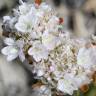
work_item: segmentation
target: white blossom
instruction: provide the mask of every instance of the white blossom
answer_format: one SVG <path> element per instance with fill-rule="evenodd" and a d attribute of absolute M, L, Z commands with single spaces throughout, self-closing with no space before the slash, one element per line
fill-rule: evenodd
<path fill-rule="evenodd" d="M 58 46 L 60 42 L 60 39 L 57 37 L 51 34 L 47 33 L 46 33 L 42 35 L 42 41 L 43 45 L 47 48 L 45 49 L 52 50 Z"/>
<path fill-rule="evenodd" d="M 81 48 L 78 53 L 77 60 L 77 64 L 87 69 L 93 68 L 92 67 L 96 62 L 96 58 L 95 60 L 96 56 L 96 48 Z"/>
<path fill-rule="evenodd" d="M 54 28 L 55 30 L 56 31 L 58 32 L 59 31 L 55 29 L 58 29 L 59 19 L 58 17 L 54 16 L 52 16 L 48 22 L 47 26 L 44 28 L 49 29 L 49 32 L 54 32 Z M 56 27 L 56 25 L 57 25 L 57 26 Z"/>
<path fill-rule="evenodd" d="M 57 88 L 61 91 L 65 93 L 66 95 L 66 93 L 70 95 L 72 95 L 74 91 L 74 90 L 78 90 L 78 88 L 75 83 L 73 78 L 71 78 L 68 76 L 64 76 L 64 79 L 60 79 L 58 82 Z"/>
<path fill-rule="evenodd" d="M 28 52 L 28 54 L 33 56 L 34 59 L 38 62 L 43 59 L 47 59 L 48 57 L 48 52 L 45 47 L 41 44 L 39 43 L 41 42 L 34 42 L 33 47 L 30 48 Z"/>
<path fill-rule="evenodd" d="M 31 5 L 26 5 L 28 4 L 24 3 L 23 4 L 19 6 L 19 9 L 20 15 L 26 15 L 29 11 L 31 7 Z"/>
<path fill-rule="evenodd" d="M 4 40 L 5 42 L 8 46 L 3 48 L 1 51 L 3 54 L 7 56 L 7 60 L 9 61 L 13 61 L 11 60 L 16 59 L 19 53 L 19 49 L 18 49 L 16 45 L 15 47 L 15 41 L 14 40 L 10 38 L 7 38 Z"/>
<path fill-rule="evenodd" d="M 16 43 L 14 39 L 10 38 L 6 38 L 4 41 L 7 46 L 8 47 L 4 47 L 1 51 L 3 55 L 4 54 L 6 57 L 7 55 L 7 60 L 10 61 L 11 61 L 15 59 L 19 56 L 20 60 L 23 62 L 25 59 L 24 53 L 23 53 L 22 49 L 19 48 Z"/>
<path fill-rule="evenodd" d="M 44 73 L 44 70 L 38 70 L 37 72 L 37 76 L 41 76 L 40 77 L 44 75 L 45 71 Z"/>
<path fill-rule="evenodd" d="M 35 24 L 33 22 L 34 16 L 32 20 L 32 17 L 29 15 L 25 15 L 27 16 L 20 16 L 18 21 L 15 26 L 15 27 L 18 31 L 23 33 L 30 32 L 32 31 L 32 27 L 34 27 L 31 25 Z"/>

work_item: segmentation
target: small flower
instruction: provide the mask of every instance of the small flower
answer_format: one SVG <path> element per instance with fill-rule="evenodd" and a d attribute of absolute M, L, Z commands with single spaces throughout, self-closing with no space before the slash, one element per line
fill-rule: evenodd
<path fill-rule="evenodd" d="M 48 89 L 48 86 L 44 85 L 43 86 L 42 85 L 40 89 L 39 89 L 41 94 L 43 95 L 41 96 L 52 96 L 52 93 L 49 87 Z"/>
<path fill-rule="evenodd" d="M 25 15 L 30 11 L 31 5 L 26 5 L 28 4 L 24 3 L 23 4 L 19 6 L 19 9 L 20 15 Z"/>
<path fill-rule="evenodd" d="M 2 53 L 3 54 L 7 56 L 7 60 L 10 61 L 11 61 L 17 58 L 18 56 L 19 50 L 17 46 L 15 46 L 15 41 L 11 38 L 7 38 L 4 40 L 5 44 L 9 45 L 8 46 L 3 48 L 1 51 Z"/>
<path fill-rule="evenodd" d="M 29 15 L 25 15 L 27 16 L 20 16 L 18 21 L 15 26 L 15 27 L 18 31 L 24 33 L 33 31 L 32 30 L 32 27 L 34 26 L 32 26 L 34 23 L 33 24 L 34 16 L 32 20 L 32 17 Z"/>
<path fill-rule="evenodd" d="M 10 16 L 4 16 L 3 19 L 4 24 L 6 21 L 10 21 L 11 20 Z"/>
<path fill-rule="evenodd" d="M 48 13 L 52 11 L 52 10 L 51 6 L 46 4 L 47 3 L 42 2 L 44 3 L 40 3 L 42 4 L 38 7 L 46 13 Z"/>
<path fill-rule="evenodd" d="M 66 95 L 66 93 L 70 95 L 72 95 L 74 91 L 74 90 L 78 90 L 78 89 L 74 81 L 75 80 L 69 77 L 70 76 L 65 76 L 65 78 L 64 79 L 60 79 L 58 82 L 57 88 L 59 88 L 57 89 L 65 93 Z"/>
<path fill-rule="evenodd" d="M 33 4 L 29 13 L 32 15 L 34 14 L 34 16 L 39 18 L 39 19 L 43 17 L 44 15 L 44 11 L 43 10 L 39 8 L 35 8 Z"/>
<path fill-rule="evenodd" d="M 44 75 L 45 71 L 44 73 L 44 70 L 38 70 L 37 75 L 38 76 L 40 77 Z"/>
<path fill-rule="evenodd" d="M 58 17 L 54 16 L 52 16 L 48 22 L 45 28 L 47 28 L 45 29 L 50 31 L 48 32 L 54 32 L 54 31 L 58 32 L 58 26 L 59 22 L 58 24 L 59 20 Z M 56 31 L 56 29 L 57 29 L 57 30 Z"/>
<path fill-rule="evenodd" d="M 23 62 L 25 59 L 24 53 L 23 53 L 22 49 L 19 48 L 14 40 L 15 39 L 10 38 L 6 38 L 4 41 L 6 45 L 7 45 L 9 46 L 5 47 L 1 50 L 2 54 L 5 54 L 3 55 L 7 56 L 7 60 L 10 61 L 14 60 L 15 59 L 19 56 L 20 60 Z"/>
<path fill-rule="evenodd" d="M 48 57 L 48 50 L 46 50 L 46 48 L 41 44 L 39 43 L 41 42 L 36 41 L 38 42 L 34 42 L 33 46 L 29 49 L 28 54 L 32 56 L 33 56 L 34 59 L 38 62 L 42 60 L 43 59 L 47 59 Z"/>
<path fill-rule="evenodd" d="M 96 63 L 96 58 L 95 60 L 96 56 L 96 48 L 87 48 L 89 49 L 85 48 L 81 48 L 78 53 L 77 60 L 77 64 L 87 69 L 91 69 L 94 64 Z"/>
<path fill-rule="evenodd" d="M 42 42 L 45 47 L 49 50 L 52 50 L 59 45 L 60 41 L 58 37 L 54 36 L 51 34 L 46 33 L 42 35 Z"/>

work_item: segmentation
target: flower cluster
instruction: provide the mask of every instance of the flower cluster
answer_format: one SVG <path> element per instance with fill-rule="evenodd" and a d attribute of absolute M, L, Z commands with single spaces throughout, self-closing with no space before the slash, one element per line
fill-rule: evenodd
<path fill-rule="evenodd" d="M 60 24 L 59 19 L 55 14 L 54 10 L 50 6 L 45 3 L 41 3 L 40 5 L 34 4 L 29 4 L 22 2 L 22 3 L 17 10 L 14 10 L 16 15 L 16 16 L 12 18 L 8 16 L 5 16 L 4 18 L 4 22 L 9 22 L 10 26 L 14 28 L 11 28 L 16 30 L 15 34 L 15 38 L 14 36 L 13 39 L 15 39 L 16 43 L 19 39 L 19 41 L 24 41 L 24 44 L 22 44 L 22 48 L 26 49 L 24 45 L 28 44 L 27 45 L 31 46 L 29 50 L 28 49 L 28 54 L 33 56 L 33 57 L 37 62 L 41 60 L 42 59 L 47 59 L 48 57 L 49 51 L 53 50 L 55 47 L 59 45 L 61 37 L 60 39 L 59 35 L 61 31 L 58 31 L 62 29 L 62 25 Z M 13 41 L 12 38 L 7 38 L 8 39 L 4 41 L 7 41 L 11 43 Z M 12 43 L 11 46 L 13 49 L 14 47 L 14 46 L 12 47 Z M 9 46 L 10 46 L 10 44 L 6 44 Z M 3 51 L 4 54 L 4 52 L 7 48 Z M 17 56 L 16 56 L 13 58 L 14 59 Z M 12 58 L 10 59 L 7 60 L 11 60 Z M 16 47 L 15 49 L 17 49 Z M 25 49 L 24 51 L 26 51 Z"/>
<path fill-rule="evenodd" d="M 36 79 L 37 78 L 42 80 L 42 82 L 46 82 L 45 84 L 49 84 L 52 87 L 56 88 L 56 90 L 62 92 L 66 94 L 66 93 L 72 95 L 74 91 L 79 89 L 82 86 L 88 84 L 92 81 L 92 78 L 90 78 L 93 72 L 96 71 L 96 53 L 96 48 L 91 47 L 91 44 L 89 44 L 90 46 L 88 49 L 87 46 L 86 42 L 82 40 L 71 39 L 69 38 L 68 40 L 68 38 L 63 41 L 61 45 L 60 45 L 50 52 L 50 54 L 47 61 L 43 60 L 41 62 L 35 63 L 34 64 L 35 66 L 33 72 L 35 72 L 37 75 Z M 45 80 L 46 77 L 47 82 Z"/>
<path fill-rule="evenodd" d="M 56 92 L 60 92 L 64 94 L 67 94 L 72 95 L 74 91 L 79 89 L 82 85 L 87 84 L 89 84 L 92 80 L 91 76 L 94 71 L 96 71 L 96 47 L 94 47 L 90 41 L 87 41 L 83 39 L 77 39 L 71 38 L 69 33 L 63 31 L 63 25 L 62 27 L 63 19 L 58 17 L 57 17 L 55 12 L 53 8 L 45 3 L 44 2 L 40 3 L 36 3 L 38 0 L 33 4 L 28 4 L 21 1 L 21 5 L 16 9 L 14 9 L 14 15 L 13 17 L 7 16 L 4 17 L 4 24 L 8 23 L 10 28 L 12 32 L 10 33 L 9 37 L 5 38 L 4 41 L 7 46 L 8 47 L 5 47 L 1 50 L 3 54 L 7 56 L 7 61 L 11 61 L 19 57 L 22 62 L 28 58 L 25 56 L 30 56 L 33 64 L 32 71 L 37 76 L 33 77 L 39 80 L 40 81 L 41 80 L 43 86 L 45 89 L 47 88 L 45 85 L 48 85 L 48 92 L 48 96 L 52 96 L 49 94 L 53 94 L 53 92 L 49 92 L 52 88 L 56 90 Z"/>

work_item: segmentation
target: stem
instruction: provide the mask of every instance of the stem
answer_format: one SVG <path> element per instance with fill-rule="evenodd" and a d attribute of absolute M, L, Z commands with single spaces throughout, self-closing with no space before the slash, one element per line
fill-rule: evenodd
<path fill-rule="evenodd" d="M 80 90 L 76 91 L 74 95 L 72 96 L 80 96 L 80 91 L 78 91 Z"/>
<path fill-rule="evenodd" d="M 80 91 L 79 90 L 76 92 L 76 96 L 80 96 Z"/>

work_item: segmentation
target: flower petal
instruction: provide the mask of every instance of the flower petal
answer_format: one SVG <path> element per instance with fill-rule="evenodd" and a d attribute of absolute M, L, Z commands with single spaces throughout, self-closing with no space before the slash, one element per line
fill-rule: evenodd
<path fill-rule="evenodd" d="M 27 16 L 20 16 L 18 21 L 15 25 L 15 27 L 18 31 L 23 32 L 31 32 L 32 30 L 32 19 L 31 21 L 32 17 L 31 19 L 29 15 L 25 15 Z"/>
<path fill-rule="evenodd" d="M 2 54 L 6 55 L 17 54 L 18 53 L 18 49 L 12 46 L 8 46 L 6 47 L 5 47 L 1 50 Z"/>
<path fill-rule="evenodd" d="M 47 59 L 48 57 L 48 50 L 46 50 L 46 49 L 43 45 L 38 42 L 37 41 L 34 45 L 33 43 L 33 47 L 32 47 L 28 50 L 28 54 L 32 56 L 33 56 L 34 59 L 38 62 L 42 59 Z"/>
<path fill-rule="evenodd" d="M 96 62 L 96 58 L 95 60 L 96 56 L 96 52 L 95 54 L 96 50 L 96 48 L 88 48 L 90 49 L 85 48 L 81 48 L 78 53 L 77 60 L 77 64 L 83 67 L 88 69 L 92 68 L 95 64 Z"/>
<path fill-rule="evenodd" d="M 7 57 L 7 61 L 11 61 L 17 58 L 18 56 L 18 54 L 13 54 L 15 55 L 8 55 Z"/>
<path fill-rule="evenodd" d="M 4 43 L 8 45 L 14 45 L 15 41 L 11 38 L 5 38 Z"/>
<path fill-rule="evenodd" d="M 22 49 L 21 51 L 20 49 L 19 53 L 19 57 L 22 62 L 25 60 L 25 56 Z"/>
<path fill-rule="evenodd" d="M 19 5 L 19 10 L 21 15 L 23 15 L 27 14 L 30 10 L 31 6 L 29 6 L 25 3 L 23 3 L 20 7 Z"/>
<path fill-rule="evenodd" d="M 57 45 L 58 47 L 58 45 L 60 41 L 58 37 L 54 36 L 51 34 L 45 34 L 47 33 L 43 34 L 42 38 L 42 42 L 45 47 L 49 50 L 53 50 Z"/>
<path fill-rule="evenodd" d="M 3 22 L 5 22 L 11 20 L 10 16 L 4 16 L 3 18 Z"/>
<path fill-rule="evenodd" d="M 5 47 L 1 50 L 1 52 L 2 54 L 7 55 L 9 54 L 9 46 Z"/>

